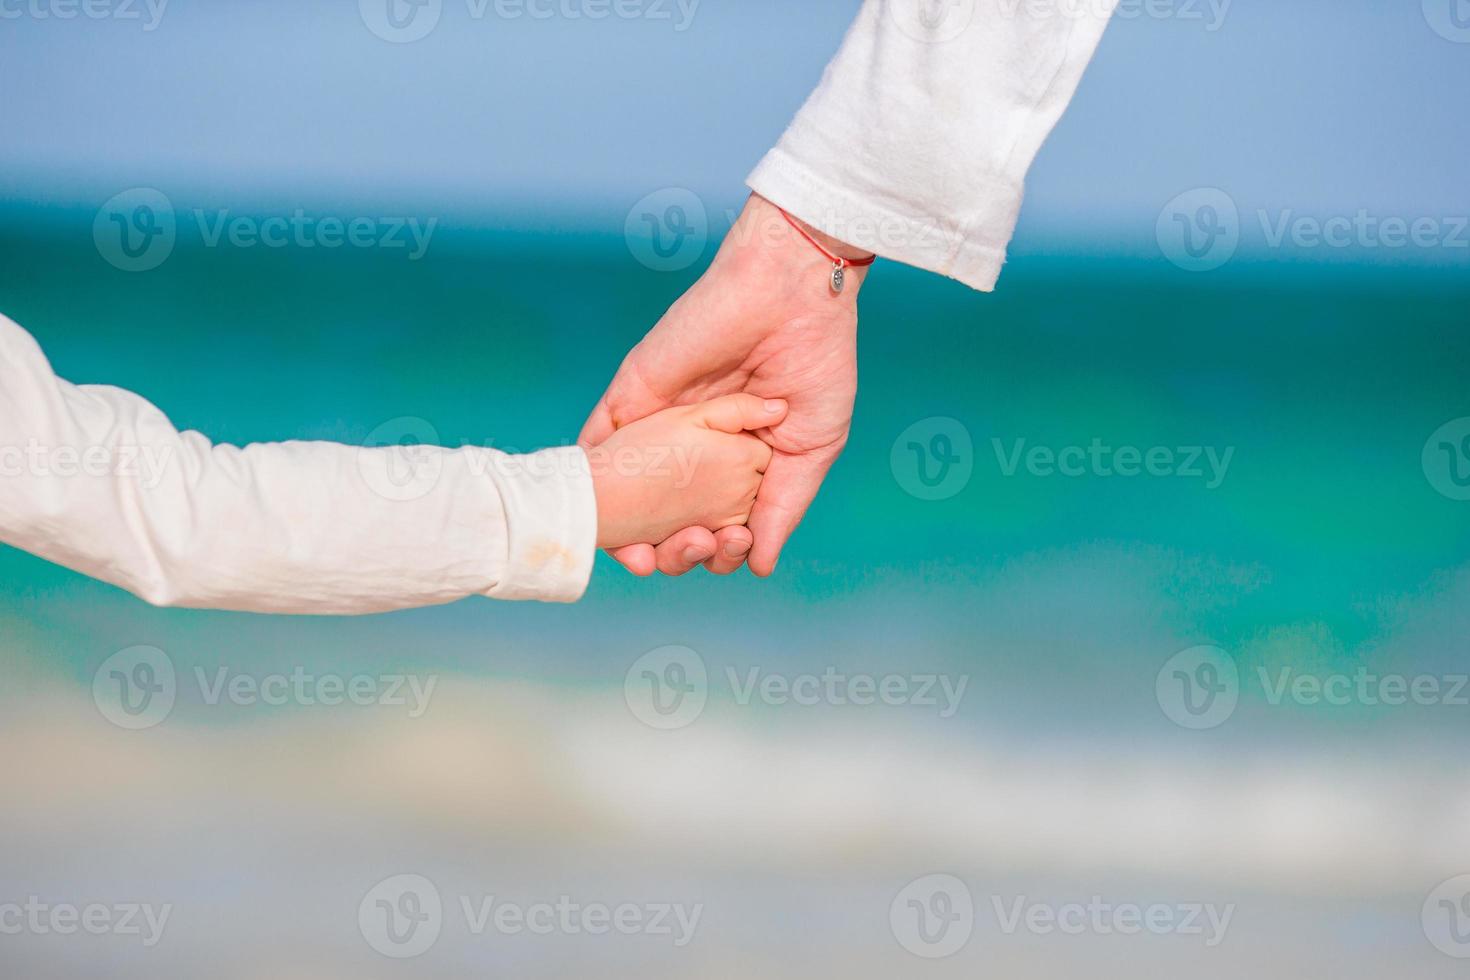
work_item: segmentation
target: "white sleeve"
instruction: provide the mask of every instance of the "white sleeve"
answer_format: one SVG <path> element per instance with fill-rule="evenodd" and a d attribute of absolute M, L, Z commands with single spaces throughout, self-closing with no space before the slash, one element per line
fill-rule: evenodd
<path fill-rule="evenodd" d="M 133 393 L 106 386 L 76 386 L 56 377 L 34 338 L 0 315 L 0 541 L 124 588 L 154 604 L 266 612 L 356 614 L 448 602 L 473 594 L 507 599 L 576 600 L 586 588 L 595 552 L 596 510 L 587 458 L 575 446 L 517 457 L 481 448 L 394 447 L 370 449 L 320 442 L 214 446 L 198 432 L 178 432 L 160 410 Z"/>
<path fill-rule="evenodd" d="M 1039 149 L 1067 106 L 1111 16 L 1117 0 L 1073 3 L 1053 0 L 866 0 L 835 59 L 776 147 L 764 157 L 747 181 L 754 191 L 833 237 L 876 254 L 955 278 L 979 290 L 993 289 L 1019 213 L 1025 175 Z"/>

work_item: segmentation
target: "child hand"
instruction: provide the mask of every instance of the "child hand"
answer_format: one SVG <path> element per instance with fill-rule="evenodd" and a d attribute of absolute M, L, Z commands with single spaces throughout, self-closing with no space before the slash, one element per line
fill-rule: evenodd
<path fill-rule="evenodd" d="M 601 444 L 588 450 L 598 514 L 598 548 L 615 548 L 630 544 L 659 542 L 685 527 L 703 526 L 712 530 L 746 523 L 772 452 L 768 445 L 750 432 L 778 424 L 787 415 L 786 401 L 733 393 L 701 404 L 666 409 L 621 428 Z"/>

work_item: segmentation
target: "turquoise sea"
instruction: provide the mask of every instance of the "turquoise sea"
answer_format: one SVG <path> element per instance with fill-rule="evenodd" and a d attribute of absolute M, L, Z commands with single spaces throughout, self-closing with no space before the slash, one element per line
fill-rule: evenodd
<path fill-rule="evenodd" d="M 359 619 L 292 618 L 160 609 L 13 549 L 0 550 L 0 720 L 10 801 L 0 809 L 7 877 L 19 894 L 129 891 L 176 905 L 168 939 L 156 947 L 54 946 L 33 935 L 0 947 L 27 976 L 65 976 L 113 956 L 121 975 L 200 970 L 219 948 L 268 950 L 212 976 L 402 976 L 358 936 L 357 900 L 385 875 L 418 870 L 451 894 L 664 896 L 706 903 L 700 942 L 678 950 L 645 936 L 552 945 L 525 934 L 487 940 L 453 920 L 413 976 L 510 975 L 799 975 L 803 963 L 856 976 L 903 975 L 913 962 L 945 975 L 1062 976 L 1088 965 L 1119 977 L 1168 969 L 1224 978 L 1285 962 L 1332 976 L 1456 975 L 1424 936 L 1420 902 L 1467 859 L 1466 718 L 1447 691 L 1470 666 L 1470 503 L 1448 494 L 1431 434 L 1470 413 L 1470 282 L 1463 267 L 1266 261 L 1246 255 L 1213 273 L 1187 273 L 1159 260 L 1019 254 L 990 296 L 895 264 L 879 264 L 861 297 L 860 392 L 851 442 L 774 576 L 636 580 L 602 557 L 586 600 L 572 607 L 480 602 Z M 620 358 L 698 273 L 647 270 L 618 235 L 441 227 L 419 261 L 398 250 L 206 247 L 184 239 L 158 269 L 128 274 L 106 263 L 91 242 L 92 212 L 14 208 L 0 213 L 0 310 L 35 334 L 63 378 L 130 388 L 219 442 L 321 438 L 357 444 L 389 418 L 424 418 L 445 441 L 523 450 L 570 442 Z M 1230 940 L 1204 954 L 1181 937 L 1148 948 L 1113 935 L 1049 944 L 997 930 L 946 961 L 914 961 L 890 938 L 890 898 L 906 881 L 941 870 L 968 882 L 983 921 L 995 895 L 1174 897 L 1238 903 Z M 384 707 L 210 704 L 190 678 L 218 671 L 437 676 L 439 698 L 419 720 Z M 953 714 L 918 705 L 740 703 L 749 673 L 966 677 Z M 172 715 L 150 731 L 121 731 L 97 717 L 92 676 L 110 654 L 138 643 L 166 650 L 182 678 Z M 670 644 L 695 650 L 710 673 L 705 714 L 680 731 L 654 731 L 635 718 L 624 681 L 639 656 Z M 1202 731 L 1171 722 L 1156 683 L 1166 660 L 1199 644 L 1224 650 L 1240 673 L 1233 716 Z M 1436 678 L 1439 703 L 1272 695 L 1281 678 L 1359 675 Z M 1197 462 L 1200 475 L 1066 474 L 1011 461 L 1093 445 Z M 966 436 L 953 463 L 970 476 L 940 500 L 917 497 L 907 444 L 942 431 Z"/>

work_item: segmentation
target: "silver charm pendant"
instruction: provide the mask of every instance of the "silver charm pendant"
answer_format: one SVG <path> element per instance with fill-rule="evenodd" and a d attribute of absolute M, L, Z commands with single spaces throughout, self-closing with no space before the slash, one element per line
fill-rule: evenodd
<path fill-rule="evenodd" d="M 834 263 L 831 275 L 831 288 L 834 293 L 841 294 L 845 285 L 845 269 L 843 263 Z"/>

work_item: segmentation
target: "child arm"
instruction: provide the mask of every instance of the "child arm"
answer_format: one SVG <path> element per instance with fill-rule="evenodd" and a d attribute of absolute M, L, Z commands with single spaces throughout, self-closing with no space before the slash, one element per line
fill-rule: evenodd
<path fill-rule="evenodd" d="M 321 441 L 217 446 L 197 432 L 179 432 L 159 409 L 135 394 L 107 386 L 75 386 L 57 377 L 32 336 L 0 315 L 0 541 L 128 590 L 153 604 L 264 612 L 356 614 L 442 603 L 477 594 L 498 598 L 573 601 L 586 589 L 595 550 L 597 514 L 587 457 L 575 446 L 518 457 L 475 447 L 360 448 Z"/>

